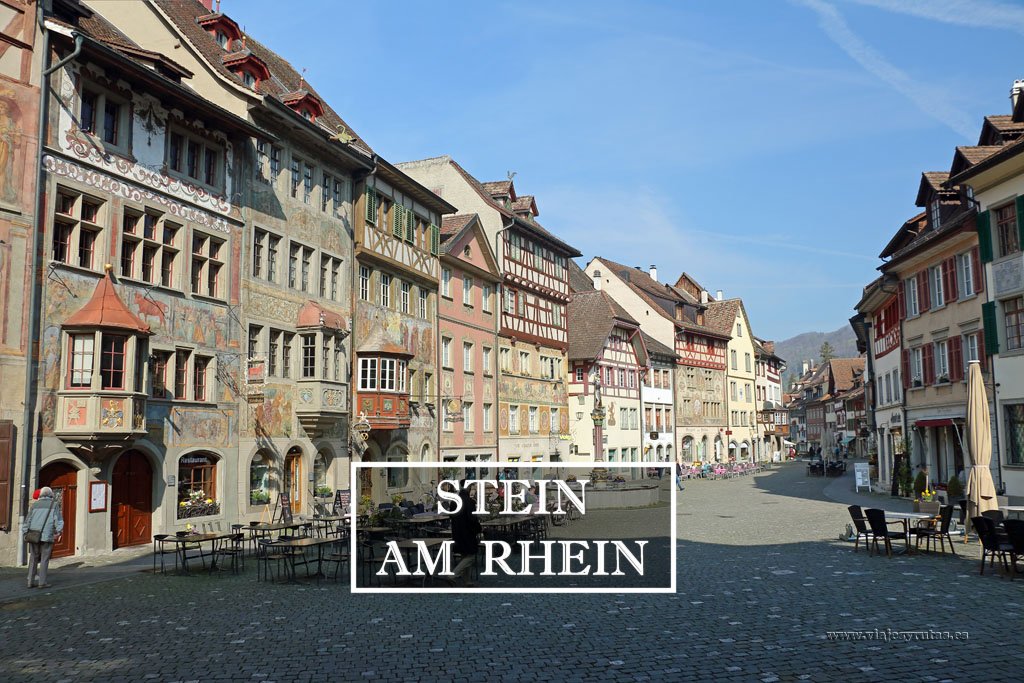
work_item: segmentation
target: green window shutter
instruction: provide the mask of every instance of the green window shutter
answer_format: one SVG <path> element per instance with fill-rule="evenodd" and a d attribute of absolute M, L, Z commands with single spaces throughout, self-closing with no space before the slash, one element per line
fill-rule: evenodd
<path fill-rule="evenodd" d="M 439 251 L 439 226 L 432 224 L 430 226 L 430 251 L 432 255 L 437 255 Z"/>
<path fill-rule="evenodd" d="M 1018 244 L 1024 247 L 1024 196 L 1017 196 L 1015 203 L 1016 220 L 1018 235 Z"/>
<path fill-rule="evenodd" d="M 991 211 L 986 211 L 976 214 L 976 224 L 979 243 L 979 255 L 982 263 L 990 263 L 993 259 L 993 251 L 992 238 L 990 226 L 990 217 Z"/>
<path fill-rule="evenodd" d="M 982 308 L 984 332 L 985 353 L 990 356 L 999 353 L 999 339 L 996 306 L 995 302 L 988 302 L 983 304 Z"/>
<path fill-rule="evenodd" d="M 376 224 L 377 218 L 377 197 L 374 188 L 366 186 L 365 197 L 366 221 L 370 223 Z"/>
<path fill-rule="evenodd" d="M 393 206 L 392 227 L 392 232 L 394 237 L 401 239 L 403 235 L 404 207 L 396 202 Z"/>
<path fill-rule="evenodd" d="M 406 211 L 406 232 L 405 237 L 406 241 L 410 243 L 414 242 L 415 236 L 415 232 L 416 218 L 414 212 L 410 211 Z"/>

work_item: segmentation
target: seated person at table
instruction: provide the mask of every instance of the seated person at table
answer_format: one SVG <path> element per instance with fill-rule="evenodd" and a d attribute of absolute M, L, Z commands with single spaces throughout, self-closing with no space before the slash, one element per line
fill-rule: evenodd
<path fill-rule="evenodd" d="M 480 545 L 479 536 L 482 530 L 479 520 L 473 513 L 477 503 L 465 486 L 465 479 L 460 484 L 460 496 L 462 503 L 460 511 L 452 518 L 451 527 L 455 554 L 462 557 L 453 571 L 453 582 L 461 575 L 466 575 L 475 562 L 477 550 Z M 465 584 L 469 585 L 467 579 Z"/>

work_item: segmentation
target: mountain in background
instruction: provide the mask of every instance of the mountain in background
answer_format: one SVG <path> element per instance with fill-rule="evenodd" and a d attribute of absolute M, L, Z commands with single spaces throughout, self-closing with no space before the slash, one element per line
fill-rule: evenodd
<path fill-rule="evenodd" d="M 834 357 L 838 358 L 859 356 L 856 346 L 856 340 L 852 328 L 847 324 L 834 331 L 826 333 L 816 332 L 803 333 L 786 340 L 776 342 L 775 349 L 776 354 L 787 362 L 787 370 L 783 375 L 782 382 L 783 390 L 788 389 L 790 376 L 799 376 L 802 369 L 802 361 L 807 360 L 813 360 L 816 364 L 820 362 L 820 351 L 822 344 L 826 341 L 830 343 L 834 351 Z"/>

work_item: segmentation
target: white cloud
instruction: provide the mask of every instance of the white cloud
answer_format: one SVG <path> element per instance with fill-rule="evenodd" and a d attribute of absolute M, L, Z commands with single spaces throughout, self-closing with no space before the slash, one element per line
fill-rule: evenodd
<path fill-rule="evenodd" d="M 1024 34 L 1024 8 L 1017 6 L 983 0 L 847 0 L 847 1 L 888 11 L 959 26 L 1008 30 Z"/>
<path fill-rule="evenodd" d="M 976 136 L 976 127 L 972 116 L 952 105 L 941 89 L 917 82 L 911 76 L 888 61 L 876 50 L 852 31 L 843 17 L 834 6 L 821 0 L 791 0 L 814 11 L 818 16 L 819 24 L 828 37 L 850 57 L 870 73 L 913 102 L 922 112 L 940 122 L 968 140 Z"/>

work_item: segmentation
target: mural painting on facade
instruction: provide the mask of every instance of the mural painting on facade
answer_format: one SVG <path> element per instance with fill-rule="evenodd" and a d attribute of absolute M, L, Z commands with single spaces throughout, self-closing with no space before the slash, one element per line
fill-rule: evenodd
<path fill-rule="evenodd" d="M 293 433 L 293 404 L 295 400 L 292 387 L 280 385 L 268 385 L 264 388 L 264 400 L 252 409 L 252 423 L 249 436 L 276 437 L 290 437 Z"/>
<path fill-rule="evenodd" d="M 124 399 L 118 398 L 112 398 L 108 399 L 104 399 L 101 403 L 100 426 L 104 428 L 116 429 L 122 427 L 124 423 Z"/>
<path fill-rule="evenodd" d="M 567 393 L 564 384 L 547 381 L 532 380 L 527 378 L 505 377 L 500 379 L 499 394 L 503 399 L 514 403 L 518 401 L 561 405 L 567 403 Z"/>
<path fill-rule="evenodd" d="M 200 446 L 225 447 L 232 444 L 234 435 L 237 431 L 237 411 L 233 408 L 219 409 L 204 409 L 173 406 L 168 419 L 170 444 L 177 447 Z"/>
<path fill-rule="evenodd" d="M 88 402 L 84 399 L 70 398 L 65 402 L 66 416 L 66 424 L 70 427 L 80 427 L 88 425 Z"/>
<path fill-rule="evenodd" d="M 21 210 L 24 199 L 33 196 L 27 189 L 34 180 L 32 173 L 26 173 L 28 154 L 34 151 L 34 145 L 29 145 L 27 141 L 33 138 L 23 135 L 25 121 L 32 127 L 37 116 L 38 91 L 33 88 L 26 88 L 17 84 L 5 82 L 0 88 L 0 203 L 15 210 Z"/>

